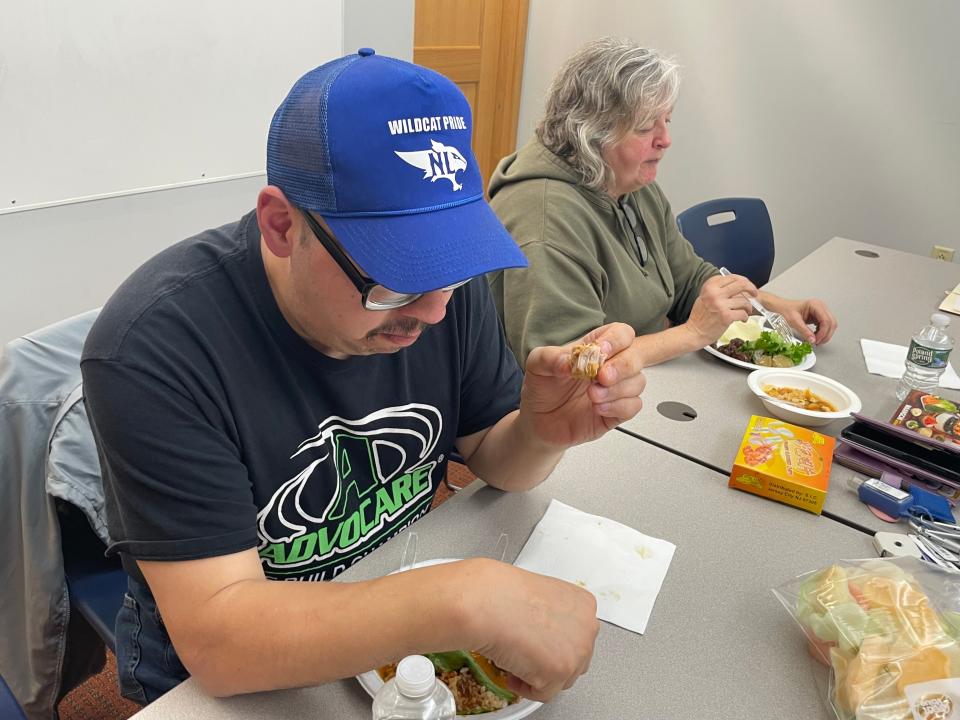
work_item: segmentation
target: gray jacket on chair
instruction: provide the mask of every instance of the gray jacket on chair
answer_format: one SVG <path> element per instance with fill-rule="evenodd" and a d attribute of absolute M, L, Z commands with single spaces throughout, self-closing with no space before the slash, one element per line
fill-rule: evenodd
<path fill-rule="evenodd" d="M 0 547 L 4 548 L 7 560 L 0 564 L 0 671 L 31 720 L 56 718 L 56 702 L 60 692 L 70 608 L 65 580 L 55 497 L 81 508 L 99 537 L 107 542 L 99 464 L 83 401 L 79 361 L 84 340 L 98 312 L 93 310 L 13 340 L 4 347 L 0 359 Z M 103 652 L 99 647 L 87 652 Z"/>

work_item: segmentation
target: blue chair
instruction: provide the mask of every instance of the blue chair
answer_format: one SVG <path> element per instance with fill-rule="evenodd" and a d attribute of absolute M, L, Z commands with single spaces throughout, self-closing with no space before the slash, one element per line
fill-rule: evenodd
<path fill-rule="evenodd" d="M 681 212 L 676 218 L 681 233 L 690 241 L 698 255 L 719 267 L 724 266 L 733 272 L 747 277 L 759 287 L 769 282 L 775 254 L 773 230 L 767 208 L 762 200 L 754 198 L 723 198 L 706 201 Z"/>
<path fill-rule="evenodd" d="M 61 506 L 59 514 L 62 537 L 64 567 L 70 603 L 83 617 L 111 651 L 115 653 L 115 619 L 122 605 L 127 585 L 127 575 L 116 557 L 106 558 L 104 554 L 106 547 L 92 530 L 81 512 L 67 510 Z"/>
<path fill-rule="evenodd" d="M 4 720 L 26 720 L 21 707 L 4 680 L 0 675 L 0 717 Z"/>

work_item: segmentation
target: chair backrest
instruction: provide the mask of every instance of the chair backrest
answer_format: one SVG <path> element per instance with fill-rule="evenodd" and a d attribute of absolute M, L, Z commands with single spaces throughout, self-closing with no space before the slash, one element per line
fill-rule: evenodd
<path fill-rule="evenodd" d="M 1 675 L 0 676 L 0 718 L 7 720 L 26 720 L 22 709 Z"/>
<path fill-rule="evenodd" d="M 116 652 L 115 620 L 122 606 L 124 594 L 127 588 L 127 575 L 117 557 L 105 558 L 104 553 L 107 547 L 91 528 L 84 514 L 73 506 L 67 506 L 59 513 L 65 576 L 71 606 L 77 609 L 104 643 L 112 652 Z"/>
<path fill-rule="evenodd" d="M 118 557 L 106 558 L 104 554 L 108 542 L 100 467 L 84 403 L 82 384 L 78 384 L 60 405 L 54 418 L 47 447 L 46 491 L 60 503 L 59 519 L 64 571 L 71 605 L 78 610 L 109 649 L 115 652 L 115 619 L 122 605 L 127 579 Z M 83 339 L 92 322 L 92 313 L 76 323 Z M 79 369 L 79 354 L 75 366 Z"/>
<path fill-rule="evenodd" d="M 766 284 L 769 280 L 774 260 L 775 249 L 772 225 L 765 203 L 757 198 L 722 198 L 702 202 L 680 213 L 676 218 L 680 231 L 691 243 L 699 256 L 718 266 L 725 266 L 734 273 L 746 276 L 758 287 Z"/>
<path fill-rule="evenodd" d="M 82 396 L 79 360 L 84 340 L 98 312 L 93 310 L 11 341 L 0 350 L 0 541 L 19 562 L 4 571 L 0 585 L 0 671 L 28 717 L 53 717 L 58 698 L 83 678 L 72 671 L 87 672 L 104 653 L 101 644 L 73 641 L 78 625 L 69 620 L 81 614 L 109 646 L 113 647 L 113 621 L 122 602 L 124 574 L 117 560 L 102 558 L 107 538 L 99 463 Z M 76 526 L 67 528 L 57 504 L 75 509 Z M 70 614 L 68 602 L 81 612 Z"/>

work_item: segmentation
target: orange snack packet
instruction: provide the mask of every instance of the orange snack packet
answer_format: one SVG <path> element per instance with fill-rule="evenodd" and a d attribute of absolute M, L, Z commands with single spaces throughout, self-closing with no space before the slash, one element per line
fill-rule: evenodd
<path fill-rule="evenodd" d="M 750 420 L 735 459 L 728 486 L 765 497 L 815 513 L 820 515 L 827 492 L 835 439 L 808 429 L 770 418 L 753 415 Z"/>

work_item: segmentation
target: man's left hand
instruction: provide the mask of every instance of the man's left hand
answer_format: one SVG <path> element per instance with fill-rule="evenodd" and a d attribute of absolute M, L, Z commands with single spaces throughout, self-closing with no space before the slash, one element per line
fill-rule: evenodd
<path fill-rule="evenodd" d="M 562 347 L 540 347 L 533 350 L 528 357 L 521 396 L 520 415 L 532 428 L 537 437 L 546 443 L 559 447 L 566 447 L 593 440 L 637 414 L 643 405 L 640 396 L 646 382 L 642 369 L 642 357 L 633 342 L 635 334 L 631 326 L 621 323 L 612 323 L 593 330 L 581 339 Z M 575 343 L 597 343 L 606 357 L 594 381 L 573 378 L 570 368 L 570 352 Z"/>

